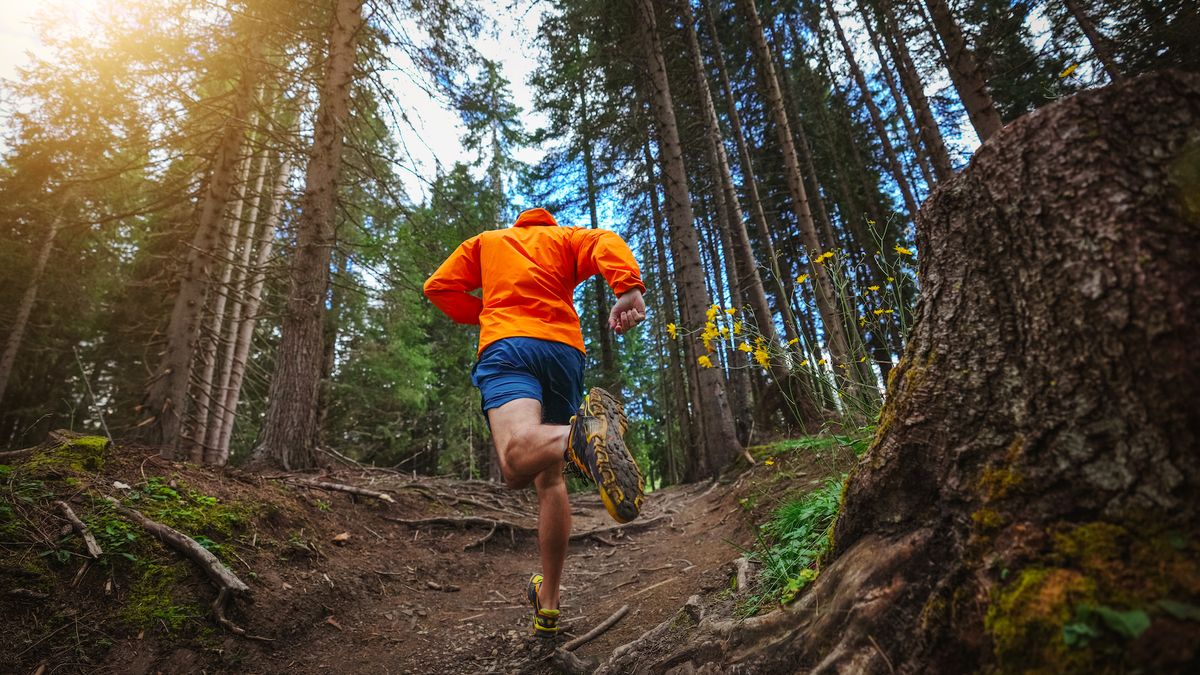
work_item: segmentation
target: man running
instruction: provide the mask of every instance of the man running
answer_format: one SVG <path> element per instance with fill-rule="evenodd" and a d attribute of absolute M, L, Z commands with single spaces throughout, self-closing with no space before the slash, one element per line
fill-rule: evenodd
<path fill-rule="evenodd" d="M 425 295 L 455 322 L 480 325 L 478 359 L 472 370 L 472 383 L 479 388 L 505 483 L 514 490 L 534 484 L 539 504 L 538 534 L 542 572 L 529 580 L 528 598 L 534 609 L 534 628 L 537 635 L 550 638 L 558 632 L 560 582 L 570 534 L 571 519 L 563 468 L 567 458 L 596 483 L 608 513 L 621 524 L 637 517 L 643 500 L 643 476 L 622 439 L 628 425 L 620 401 L 597 386 L 585 398 L 583 384 L 584 344 L 578 315 L 573 304 L 573 289 L 596 273 L 602 274 L 618 298 L 609 315 L 609 327 L 621 334 L 645 319 L 644 287 L 637 264 L 627 244 L 613 231 L 560 226 L 546 209 L 536 208 L 521 213 L 511 228 L 484 232 L 462 243 L 424 284 Z M 470 293 L 482 287 L 482 298 Z"/>

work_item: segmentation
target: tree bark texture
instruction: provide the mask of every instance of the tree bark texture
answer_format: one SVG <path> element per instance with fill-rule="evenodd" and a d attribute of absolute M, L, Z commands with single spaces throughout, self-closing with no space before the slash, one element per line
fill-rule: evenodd
<path fill-rule="evenodd" d="M 803 669 L 819 672 L 1185 672 L 1200 659 L 1200 625 L 1184 618 L 1178 607 L 1200 603 L 1200 454 L 1200 419 L 1195 406 L 1200 397 L 1200 181 L 1200 76 L 1165 71 L 1087 92 L 1046 107 L 1016 121 L 980 149 L 966 170 L 927 199 L 917 224 L 922 295 L 911 341 L 894 374 L 875 441 L 850 478 L 834 533 L 834 552 L 807 594 L 789 609 L 753 619 L 723 635 L 721 662 L 751 673 Z M 1139 614 L 1144 624 L 1121 631 L 1084 610 L 1089 607 Z M 1069 646 L 1064 635 L 1088 625 L 1095 636 Z"/>
<path fill-rule="evenodd" d="M 697 333 L 704 322 L 708 301 L 700 260 L 698 238 L 687 182 L 687 177 L 661 45 L 657 34 L 656 13 L 652 0 L 637 0 L 638 14 L 635 20 L 648 71 L 651 88 L 651 106 L 656 123 L 666 192 L 668 224 L 671 230 L 671 243 L 677 283 L 680 291 L 681 327 L 689 333 L 685 341 L 689 366 L 697 369 L 695 380 L 705 437 L 701 475 L 713 477 L 741 452 L 720 371 L 715 368 L 695 367 L 696 360 L 705 353 Z"/>
<path fill-rule="evenodd" d="M 268 396 L 268 409 L 255 459 L 274 463 L 286 469 L 306 468 L 315 465 L 316 419 L 323 350 L 323 322 L 330 271 L 330 259 L 335 240 L 337 179 L 341 166 L 344 127 L 349 117 L 349 102 L 354 73 L 357 40 L 364 27 L 362 0 L 337 0 L 334 10 L 327 69 L 322 86 L 314 131 L 314 145 L 308 167 L 298 226 L 298 241 L 291 268 L 289 297 L 282 325 L 282 335 Z"/>
<path fill-rule="evenodd" d="M 162 456 L 174 458 L 182 430 L 184 410 L 190 381 L 190 367 L 201 331 L 202 310 L 208 289 L 209 269 L 221 238 L 221 225 L 234 185 L 255 88 L 255 75 L 249 68 L 242 76 L 233 95 L 234 107 L 225 123 L 216 149 L 204 198 L 201 204 L 198 222 L 188 252 L 166 332 L 165 352 L 150 382 L 140 411 L 141 420 L 138 425 L 142 440 L 153 445 L 162 445 Z"/>
<path fill-rule="evenodd" d="M 938 34 L 946 50 L 946 66 L 970 120 L 981 142 L 985 142 L 1004 125 L 995 106 L 987 85 L 986 78 L 955 19 L 946 0 L 925 0 Z"/>

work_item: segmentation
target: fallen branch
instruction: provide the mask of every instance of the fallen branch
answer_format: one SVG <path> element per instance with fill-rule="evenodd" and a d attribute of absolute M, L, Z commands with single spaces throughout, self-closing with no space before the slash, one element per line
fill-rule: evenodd
<path fill-rule="evenodd" d="M 375 498 L 390 503 L 395 503 L 394 497 L 386 493 L 356 486 L 320 481 L 314 481 L 294 480 L 287 480 L 293 484 L 330 491 L 338 491 L 360 496 Z"/>
<path fill-rule="evenodd" d="M 465 545 L 462 550 L 465 551 L 469 549 L 482 544 L 490 539 L 496 531 L 498 525 L 494 524 L 485 535 Z"/>
<path fill-rule="evenodd" d="M 385 516 L 386 520 L 414 527 L 429 525 L 440 525 L 458 527 L 468 527 L 489 528 L 491 532 L 497 528 L 507 528 L 512 532 L 519 532 L 525 534 L 537 534 L 537 528 L 502 519 L 497 519 L 475 516 L 464 516 L 454 517 L 444 516 L 415 519 L 407 519 Z M 596 539 L 606 544 L 615 546 L 617 544 L 603 539 L 602 535 L 610 533 L 624 533 L 645 529 L 670 517 L 664 515 L 653 519 L 626 524 L 599 528 L 571 534 L 570 541 L 578 541 L 591 538 Z M 493 532 L 488 535 L 464 548 L 469 548 L 487 540 Z"/>
<path fill-rule="evenodd" d="M 104 554 L 102 549 L 86 525 L 77 516 L 68 504 L 64 501 L 59 501 L 55 502 L 62 512 L 64 516 L 70 523 L 75 531 L 83 538 L 86 547 L 90 556 L 95 559 L 98 559 Z"/>
<path fill-rule="evenodd" d="M 595 639 L 611 628 L 623 618 L 627 614 L 629 609 L 628 605 L 624 605 L 598 625 L 585 634 L 568 642 L 558 649 L 566 651 L 572 651 Z"/>
<path fill-rule="evenodd" d="M 190 537 L 168 526 L 150 519 L 138 511 L 125 506 L 112 497 L 105 497 L 119 513 L 138 524 L 165 544 L 175 549 L 201 568 L 217 588 L 218 593 L 211 606 L 218 623 L 235 634 L 254 640 L 270 641 L 269 638 L 251 635 L 225 617 L 224 610 L 230 597 L 249 595 L 250 588 L 214 555 Z"/>
<path fill-rule="evenodd" d="M 6 461 L 19 458 L 32 453 L 36 448 L 32 447 L 24 449 L 11 451 L 4 451 L 0 452 L 0 461 Z"/>

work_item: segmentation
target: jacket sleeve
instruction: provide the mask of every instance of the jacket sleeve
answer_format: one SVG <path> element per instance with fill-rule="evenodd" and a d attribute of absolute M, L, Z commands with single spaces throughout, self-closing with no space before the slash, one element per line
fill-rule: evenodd
<path fill-rule="evenodd" d="M 581 282 L 597 273 L 601 273 L 615 294 L 619 296 L 635 288 L 644 292 L 645 286 L 640 275 L 640 270 L 630 248 L 620 236 L 610 230 L 578 228 L 574 232 L 572 238 L 576 255 L 577 281 Z"/>
<path fill-rule="evenodd" d="M 462 243 L 425 282 L 423 289 L 425 294 L 431 302 L 455 322 L 465 324 L 479 324 L 479 316 L 482 310 L 482 299 L 469 293 L 482 286 L 479 258 L 480 240 L 477 236 Z"/>

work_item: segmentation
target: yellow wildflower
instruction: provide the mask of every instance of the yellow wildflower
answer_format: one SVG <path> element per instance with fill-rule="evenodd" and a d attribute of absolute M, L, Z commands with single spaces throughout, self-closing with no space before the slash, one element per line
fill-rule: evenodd
<path fill-rule="evenodd" d="M 860 363 L 861 363 L 865 362 L 867 358 L 866 356 L 862 356 L 858 361 Z"/>
<path fill-rule="evenodd" d="M 860 327 L 865 326 L 867 322 L 867 320 L 865 316 L 860 316 L 859 319 L 859 323 Z"/>
<path fill-rule="evenodd" d="M 719 313 L 720 309 L 715 303 L 706 311 L 707 319 L 710 322 L 714 321 L 717 314 Z"/>
<path fill-rule="evenodd" d="M 739 335 L 742 331 L 742 321 L 735 321 L 733 325 L 733 331 L 734 335 Z"/>
<path fill-rule="evenodd" d="M 764 465 L 769 466 L 771 466 L 775 464 L 775 460 L 773 458 L 769 458 L 764 461 Z"/>
<path fill-rule="evenodd" d="M 797 344 L 799 342 L 799 338 L 793 338 L 787 342 L 787 345 L 790 346 Z"/>
<path fill-rule="evenodd" d="M 755 346 L 759 348 L 763 348 L 765 344 L 765 338 L 762 336 L 756 336 L 754 342 Z"/>
<path fill-rule="evenodd" d="M 826 360 L 822 358 L 823 359 L 818 360 L 817 364 L 818 366 L 822 366 L 826 364 Z"/>
<path fill-rule="evenodd" d="M 809 359 L 805 359 L 800 363 L 800 367 L 806 367 L 809 363 Z"/>
<path fill-rule="evenodd" d="M 754 351 L 754 359 L 764 368 L 768 368 L 770 361 L 768 352 L 764 349 L 760 348 Z"/>
<path fill-rule="evenodd" d="M 805 282 L 809 277 L 809 274 L 805 273 L 800 275 L 796 278 L 796 283 L 801 284 Z"/>
<path fill-rule="evenodd" d="M 835 255 L 833 251 L 829 251 L 819 255 L 812 261 L 819 264 L 824 264 L 825 261 L 831 258 Z"/>
<path fill-rule="evenodd" d="M 753 351 L 753 349 L 749 343 L 750 342 L 742 342 L 738 347 L 739 350 L 744 352 L 749 353 Z"/>
<path fill-rule="evenodd" d="M 729 316 L 733 316 L 737 314 L 738 310 L 737 308 L 730 308 L 725 310 L 725 313 L 729 315 Z"/>
<path fill-rule="evenodd" d="M 887 279 L 888 283 L 896 281 L 895 280 L 895 278 L 891 276 L 888 276 Z"/>
<path fill-rule="evenodd" d="M 718 332 L 719 336 L 724 339 L 728 336 L 729 331 L 727 327 L 721 326 Z"/>
<path fill-rule="evenodd" d="M 913 255 L 913 251 L 907 248 L 897 245 L 893 247 L 897 254 L 911 256 Z"/>
<path fill-rule="evenodd" d="M 1072 75 L 1079 66 L 1078 63 L 1070 66 L 1065 69 L 1060 73 L 1059 78 L 1064 79 Z"/>
<path fill-rule="evenodd" d="M 873 292 L 881 290 L 879 285 L 870 285 L 872 286 L 868 286 L 868 290 Z"/>
<path fill-rule="evenodd" d="M 668 323 L 666 327 L 668 333 L 670 338 L 675 340 L 677 337 L 677 329 L 676 324 L 672 323 Z"/>
<path fill-rule="evenodd" d="M 870 225 L 875 225 L 876 223 L 876 221 L 872 219 L 868 219 L 867 222 Z"/>
<path fill-rule="evenodd" d="M 705 368 L 712 368 L 713 364 L 709 356 L 705 355 L 700 355 L 697 360 L 699 365 Z"/>

